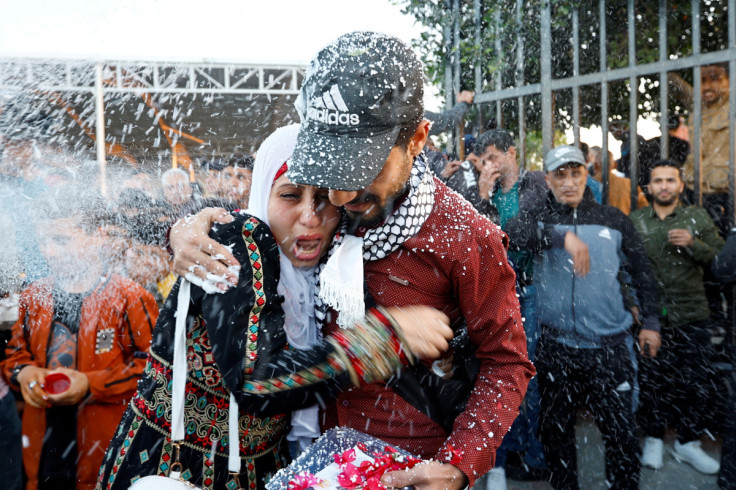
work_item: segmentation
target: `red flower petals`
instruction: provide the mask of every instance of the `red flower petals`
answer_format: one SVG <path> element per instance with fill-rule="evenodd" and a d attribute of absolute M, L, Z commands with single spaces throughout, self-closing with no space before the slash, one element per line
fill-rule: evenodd
<path fill-rule="evenodd" d="M 444 461 L 454 466 L 456 466 L 462 459 L 463 452 L 459 450 L 456 450 L 452 445 L 448 445 L 442 453 Z"/>
<path fill-rule="evenodd" d="M 288 490 L 307 490 L 316 485 L 320 484 L 321 482 L 318 478 L 311 474 L 306 472 L 296 474 L 295 480 L 289 482 L 288 486 Z"/>
<path fill-rule="evenodd" d="M 381 477 L 387 472 L 397 471 L 409 469 L 423 461 L 419 458 L 403 455 L 395 447 L 385 446 L 383 452 L 375 452 L 371 454 L 363 443 L 358 443 L 357 448 L 373 457 L 373 461 L 365 460 L 356 466 L 355 462 L 358 458 L 355 449 L 350 449 L 333 455 L 334 462 L 340 466 L 340 471 L 337 476 L 337 484 L 347 490 L 387 490 L 381 482 Z M 293 481 L 289 482 L 288 490 L 307 490 L 314 485 L 321 483 L 317 477 L 308 473 L 300 473 Z M 462 454 L 449 445 L 443 454 L 452 465 L 459 462 Z"/>
<path fill-rule="evenodd" d="M 342 472 L 338 475 L 337 479 L 340 486 L 346 489 L 354 489 L 362 485 L 363 479 L 360 473 L 356 467 L 351 463 L 347 463 L 344 467 Z"/>
<path fill-rule="evenodd" d="M 343 471 L 338 477 L 338 483 L 347 489 L 351 489 L 359 487 L 365 490 L 385 490 L 385 486 L 380 481 L 384 473 L 391 471 L 405 470 L 418 464 L 421 460 L 415 457 L 402 455 L 394 448 L 390 446 L 386 446 L 383 453 L 378 452 L 373 453 L 374 461 L 363 461 L 357 468 L 351 463 L 347 463 Z"/>
<path fill-rule="evenodd" d="M 348 463 L 352 463 L 356 458 L 355 449 L 350 449 L 340 454 L 333 454 L 333 458 L 336 464 L 342 465 Z"/>

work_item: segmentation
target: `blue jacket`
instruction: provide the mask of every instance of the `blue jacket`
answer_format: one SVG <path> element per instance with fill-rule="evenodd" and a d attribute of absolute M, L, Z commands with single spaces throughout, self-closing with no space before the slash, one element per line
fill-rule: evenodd
<path fill-rule="evenodd" d="M 507 224 L 511 249 L 530 250 L 536 254 L 534 266 L 541 322 L 547 333 L 566 345 L 584 348 L 594 348 L 623 339 L 631 329 L 633 318 L 625 300 L 624 287 L 621 278 L 624 271 L 628 273 L 637 292 L 644 328 L 659 331 L 658 304 L 655 279 L 640 239 L 630 219 L 616 208 L 597 204 L 590 189 L 586 188 L 582 202 L 575 208 L 558 203 L 550 191 L 543 206 L 530 210 L 525 210 Z M 571 257 L 564 247 L 565 234 L 571 231 L 589 246 L 590 272 L 584 277 L 574 275 Z"/>

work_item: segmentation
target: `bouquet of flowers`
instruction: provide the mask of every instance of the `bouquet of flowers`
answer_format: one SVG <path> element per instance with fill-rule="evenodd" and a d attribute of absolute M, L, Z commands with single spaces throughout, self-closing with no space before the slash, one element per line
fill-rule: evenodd
<path fill-rule="evenodd" d="M 309 490 L 386 490 L 380 479 L 385 472 L 410 469 L 423 461 L 402 450 L 387 444 L 380 440 L 351 429 L 338 428 L 328 431 L 302 454 L 287 468 L 278 472 L 267 485 L 268 489 Z M 450 447 L 447 462 L 456 463 L 460 458 L 459 454 Z"/>

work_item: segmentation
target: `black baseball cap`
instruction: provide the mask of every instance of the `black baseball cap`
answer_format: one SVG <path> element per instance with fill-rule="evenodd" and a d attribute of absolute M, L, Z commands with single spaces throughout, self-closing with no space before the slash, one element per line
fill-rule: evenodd
<path fill-rule="evenodd" d="M 288 177 L 292 182 L 340 190 L 360 190 L 369 185 L 376 177 L 384 165 L 402 127 L 420 121 L 424 114 L 422 65 L 412 50 L 399 39 L 385 34 L 361 31 L 345 34 L 320 51 L 311 62 L 296 103 L 302 122 L 288 171 Z"/>

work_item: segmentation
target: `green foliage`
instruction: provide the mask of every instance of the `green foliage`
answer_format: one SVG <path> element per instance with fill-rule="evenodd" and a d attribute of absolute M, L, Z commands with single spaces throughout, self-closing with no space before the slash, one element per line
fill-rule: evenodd
<path fill-rule="evenodd" d="M 543 146 L 542 131 L 532 131 L 527 133 L 526 144 L 526 157 L 525 168 L 529 170 L 543 170 Z M 563 131 L 555 131 L 553 139 L 553 146 L 557 146 L 569 144 L 569 143 Z"/>
<path fill-rule="evenodd" d="M 517 22 L 516 0 L 481 0 L 481 43 L 475 42 L 474 0 L 460 0 L 460 47 L 457 53 L 444 43 L 443 27 L 452 25 L 453 13 L 447 1 L 429 2 L 425 0 L 395 0 L 405 13 L 414 16 L 424 29 L 421 39 L 415 41 L 414 48 L 421 54 L 429 80 L 444 92 L 445 61 L 459 55 L 461 66 L 461 89 L 489 92 L 495 89 L 497 77 L 501 77 L 503 88 L 517 86 L 517 48 L 523 46 L 523 84 L 537 83 L 541 80 L 540 1 L 521 1 L 521 23 Z M 552 75 L 554 79 L 573 77 L 572 12 L 577 7 L 579 14 L 579 61 L 581 74 L 598 72 L 601 68 L 599 6 L 598 0 L 556 0 L 552 2 L 551 51 Z M 614 69 L 629 66 L 627 0 L 607 0 L 605 4 L 607 33 L 605 41 L 607 55 L 605 69 Z M 660 59 L 658 1 L 638 0 L 635 4 L 636 64 L 655 62 Z M 667 57 L 671 59 L 691 55 L 691 1 L 670 0 L 667 5 Z M 727 48 L 727 0 L 701 0 L 701 53 Z M 640 78 L 638 98 L 639 114 L 656 116 L 659 111 L 658 73 Z M 581 125 L 600 124 L 600 84 L 580 87 Z M 630 89 L 627 79 L 609 83 L 609 116 L 613 119 L 628 119 Z M 563 129 L 572 125 L 572 89 L 555 92 L 553 102 L 557 128 Z M 527 98 L 525 102 L 526 121 L 530 131 L 541 128 L 541 110 L 539 96 Z M 515 131 L 518 125 L 518 108 L 515 100 L 504 103 L 502 126 Z M 483 109 L 486 121 L 495 117 L 495 103 Z M 481 67 L 482 85 L 477 87 L 475 81 L 475 64 Z M 669 104 L 671 111 L 684 112 L 671 97 Z M 692 81 L 692 71 L 680 74 L 688 81 Z M 496 50 L 496 41 L 500 41 L 501 53 Z M 473 113 L 477 125 L 478 112 Z"/>

